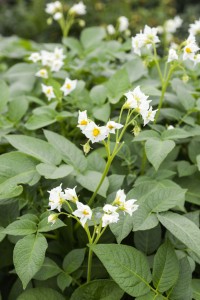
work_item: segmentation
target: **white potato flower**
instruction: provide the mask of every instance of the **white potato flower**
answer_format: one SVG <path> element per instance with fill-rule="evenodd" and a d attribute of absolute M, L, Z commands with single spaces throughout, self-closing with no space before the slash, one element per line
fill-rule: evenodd
<path fill-rule="evenodd" d="M 64 15 L 60 12 L 57 12 L 53 15 L 53 19 L 57 21 L 60 20 L 63 16 Z"/>
<path fill-rule="evenodd" d="M 57 12 L 62 9 L 62 5 L 60 1 L 54 1 L 56 2 L 49 3 L 46 5 L 45 12 L 51 15 L 53 15 Z"/>
<path fill-rule="evenodd" d="M 168 59 L 167 62 L 172 62 L 170 61 L 178 60 L 178 56 L 176 50 L 171 48 L 172 49 L 169 49 Z"/>
<path fill-rule="evenodd" d="M 115 34 L 116 31 L 113 25 L 112 24 L 108 24 L 110 25 L 107 25 L 106 29 L 107 29 L 108 34 L 111 35 Z"/>
<path fill-rule="evenodd" d="M 115 130 L 118 129 L 122 128 L 124 126 L 122 124 L 118 123 L 117 123 L 114 121 L 108 121 L 106 125 L 107 129 L 108 129 L 108 133 L 112 133 L 115 134 Z"/>
<path fill-rule="evenodd" d="M 50 194 L 49 198 L 49 202 L 50 210 L 58 209 L 56 210 L 60 211 L 62 206 L 62 205 L 65 201 L 65 196 L 62 190 L 62 184 L 59 184 L 61 185 L 47 192 Z"/>
<path fill-rule="evenodd" d="M 145 110 L 141 112 L 142 117 L 144 122 L 144 126 L 150 122 L 150 121 L 154 121 L 157 110 L 152 111 L 154 110 L 152 110 L 152 105 L 149 110 Z"/>
<path fill-rule="evenodd" d="M 78 209 L 74 211 L 73 214 L 74 215 L 79 218 L 80 218 L 80 221 L 83 227 L 84 227 L 86 222 L 91 219 L 92 215 L 92 211 L 88 205 L 85 205 L 78 201 L 76 202 L 77 208 Z"/>
<path fill-rule="evenodd" d="M 140 86 L 138 86 L 132 91 L 128 91 L 130 92 L 125 93 L 125 95 L 127 99 L 124 105 L 125 108 L 131 109 L 135 109 L 140 110 L 141 106 L 141 104 L 144 110 L 144 105 L 148 110 L 150 100 L 146 100 L 148 99 L 148 96 L 147 96 L 141 91 Z"/>
<path fill-rule="evenodd" d="M 89 123 L 89 120 L 87 116 L 87 112 L 86 110 L 84 111 L 79 111 L 78 123 L 77 128 L 78 126 L 81 130 L 82 131 L 84 130 Z"/>
<path fill-rule="evenodd" d="M 147 46 L 147 48 L 149 48 L 153 45 L 151 44 L 156 44 L 160 42 L 160 41 L 157 35 L 157 28 L 152 28 L 147 25 L 145 25 L 144 32 L 143 31 L 144 37 L 144 42 Z"/>
<path fill-rule="evenodd" d="M 180 28 L 183 22 L 183 21 L 179 16 L 175 16 L 174 19 L 168 19 L 164 24 L 164 26 L 165 32 L 170 33 L 175 33 L 178 28 Z"/>
<path fill-rule="evenodd" d="M 46 69 L 40 69 L 35 75 L 35 76 L 47 79 L 48 77 L 48 73 Z"/>
<path fill-rule="evenodd" d="M 86 13 L 86 7 L 83 3 L 82 1 L 74 5 L 70 8 L 69 13 L 79 15 L 85 15 Z"/>
<path fill-rule="evenodd" d="M 52 86 L 49 86 L 42 84 L 42 90 L 44 94 L 45 94 L 48 99 L 49 102 L 51 99 L 56 97 L 54 93 L 53 88 Z"/>
<path fill-rule="evenodd" d="M 75 89 L 77 84 L 77 80 L 71 80 L 68 78 L 66 78 L 65 81 L 64 85 L 59 89 L 62 91 L 63 91 L 64 95 L 65 96 L 69 94 Z"/>
<path fill-rule="evenodd" d="M 118 207 L 108 204 L 106 204 L 103 208 L 104 213 L 102 217 L 102 227 L 104 227 L 108 225 L 113 223 L 117 223 L 119 219 L 119 214 L 115 211 L 119 208 Z"/>
<path fill-rule="evenodd" d="M 31 54 L 28 59 L 34 62 L 35 63 L 41 60 L 41 56 L 40 53 L 36 52 L 35 52 Z"/>
<path fill-rule="evenodd" d="M 143 33 L 140 33 L 138 34 L 134 37 L 132 37 L 132 44 L 133 52 L 138 55 L 141 56 L 141 50 L 144 46 L 145 45 L 145 41 Z"/>
<path fill-rule="evenodd" d="M 119 25 L 119 29 L 118 27 L 119 32 L 123 32 L 127 30 L 128 29 L 129 23 L 128 18 L 124 16 L 120 16 L 118 19 Z"/>
<path fill-rule="evenodd" d="M 72 188 L 74 189 L 68 188 L 64 190 L 65 199 L 69 201 L 76 202 L 78 201 L 78 197 L 75 190 L 76 187 Z"/>
<path fill-rule="evenodd" d="M 50 68 L 52 72 L 57 72 L 61 69 L 64 64 L 62 60 L 60 60 L 56 59 L 58 60 L 53 60 L 51 64 Z"/>
<path fill-rule="evenodd" d="M 125 213 L 128 213 L 131 217 L 132 215 L 132 213 L 138 209 L 139 205 L 133 204 L 138 200 L 134 199 L 131 199 L 126 201 L 126 196 L 123 189 L 122 191 L 121 189 L 117 191 L 116 197 L 113 203 L 113 204 L 119 206 L 117 207 Z"/>
<path fill-rule="evenodd" d="M 195 36 L 191 35 L 190 35 L 186 41 L 185 43 L 186 43 L 185 47 L 183 49 L 183 60 L 190 59 L 188 60 L 193 60 L 194 58 L 194 56 L 199 49 L 198 44 L 197 46 Z"/>
<path fill-rule="evenodd" d="M 98 142 L 104 140 L 108 135 L 108 131 L 106 126 L 99 126 L 94 123 L 96 122 L 91 121 L 82 132 L 92 143 Z"/>
<path fill-rule="evenodd" d="M 198 34 L 200 34 L 200 18 L 199 20 L 195 20 L 195 22 L 194 23 L 189 25 L 190 29 L 189 27 L 189 34 L 194 35 L 194 36 Z"/>

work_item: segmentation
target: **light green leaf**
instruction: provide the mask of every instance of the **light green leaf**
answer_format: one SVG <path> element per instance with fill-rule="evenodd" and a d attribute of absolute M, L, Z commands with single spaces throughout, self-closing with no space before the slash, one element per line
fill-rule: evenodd
<path fill-rule="evenodd" d="M 179 268 L 180 270 L 178 279 L 176 283 L 170 291 L 169 289 L 169 299 L 174 300 L 192 300 L 191 282 L 192 276 L 192 272 L 187 257 L 185 257 L 179 260 Z"/>
<path fill-rule="evenodd" d="M 44 141 L 39 139 L 28 136 L 20 135 L 7 135 L 6 138 L 12 146 L 24 153 L 30 155 L 39 160 L 45 163 L 53 164 L 57 165 L 61 162 L 61 158 L 59 154 L 51 145 Z"/>
<path fill-rule="evenodd" d="M 102 40 L 106 35 L 105 29 L 102 27 L 91 27 L 84 29 L 81 33 L 80 40 L 84 48 L 88 49 L 89 48 L 93 47 L 97 47 L 97 46 Z"/>
<path fill-rule="evenodd" d="M 0 80 L 0 112 L 3 112 L 5 108 L 7 103 L 9 100 L 9 90 L 8 85 L 4 82 L 6 81 Z"/>
<path fill-rule="evenodd" d="M 16 122 L 20 121 L 21 119 L 25 114 L 28 108 L 28 102 L 26 98 L 21 96 L 17 98 L 16 98 L 10 102 L 9 101 L 8 110 L 8 116 L 11 121 Z"/>
<path fill-rule="evenodd" d="M 104 173 L 103 172 L 105 168 L 106 164 L 106 162 L 105 161 L 100 154 L 96 151 L 92 151 L 91 154 L 89 154 L 87 158 L 88 164 L 88 170 L 91 170 L 95 171 Z"/>
<path fill-rule="evenodd" d="M 134 297 L 145 295 L 150 289 L 151 275 L 148 263 L 146 257 L 140 252 L 134 248 L 129 246 L 124 245 L 106 244 L 92 246 L 92 249 L 97 256 L 101 261 L 107 270 L 110 275 L 114 280 L 125 292 Z"/>
<path fill-rule="evenodd" d="M 200 300 L 200 279 L 192 279 L 192 283 L 193 299 L 196 300 Z"/>
<path fill-rule="evenodd" d="M 156 171 L 157 171 L 160 165 L 175 146 L 176 145 L 174 141 L 168 140 L 164 141 L 155 139 L 148 139 L 145 144 L 145 148 L 147 157 L 149 161 L 154 167 Z"/>
<path fill-rule="evenodd" d="M 81 249 L 75 249 L 68 253 L 65 257 L 63 263 L 63 268 L 65 271 L 66 272 L 70 274 L 78 269 L 82 264 L 84 259 L 85 253 L 85 248 Z"/>
<path fill-rule="evenodd" d="M 58 275 L 57 280 L 58 287 L 62 290 L 62 292 L 64 291 L 66 287 L 69 287 L 72 282 L 73 278 L 68 274 L 64 272 L 62 272 Z"/>
<path fill-rule="evenodd" d="M 25 219 L 21 219 L 9 224 L 7 228 L 5 228 L 4 232 L 7 234 L 11 235 L 18 236 L 28 235 L 36 232 L 37 230 L 37 226 L 36 222 L 34 222 L 30 220 Z"/>
<path fill-rule="evenodd" d="M 71 300 L 120 300 L 122 297 L 124 293 L 115 282 L 111 280 L 100 279 L 98 280 L 92 281 L 88 283 L 81 286 L 75 290 L 70 299 Z"/>
<path fill-rule="evenodd" d="M 138 136 L 134 137 L 133 141 L 135 142 L 140 141 L 145 141 L 149 139 L 151 140 L 153 138 L 159 139 L 160 135 L 157 131 L 151 130 L 143 130 L 145 131 L 141 131 Z"/>
<path fill-rule="evenodd" d="M 46 217 L 40 221 L 38 225 L 38 232 L 47 232 L 52 231 L 61 227 L 65 226 L 67 225 L 58 218 L 54 224 L 50 223 L 48 223 L 48 217 Z M 49 214 L 50 216 L 50 213 Z"/>
<path fill-rule="evenodd" d="M 195 101 L 195 100 L 192 95 L 192 91 L 190 91 L 191 87 L 189 86 L 181 80 L 177 78 L 176 78 L 172 80 L 172 86 L 174 91 L 176 91 L 178 99 L 182 105 L 185 109 L 186 110 L 192 109 L 194 107 Z"/>
<path fill-rule="evenodd" d="M 103 85 L 97 85 L 93 87 L 90 92 L 90 97 L 92 100 L 93 104 L 95 104 L 99 106 L 104 104 L 107 97 L 107 90 L 105 86 Z"/>
<path fill-rule="evenodd" d="M 127 92 L 130 87 L 130 84 L 128 74 L 126 70 L 127 69 L 120 69 L 107 81 L 105 85 L 108 91 L 108 95 L 110 103 L 115 104 L 113 103 L 117 103 L 125 92 Z"/>
<path fill-rule="evenodd" d="M 46 280 L 57 275 L 62 271 L 55 262 L 51 259 L 47 257 L 46 257 L 43 263 L 43 264 L 38 272 L 34 275 L 34 279 L 39 280 Z"/>
<path fill-rule="evenodd" d="M 144 64 L 141 58 L 136 58 L 132 60 L 127 62 L 125 65 L 131 83 L 136 81 L 142 77 L 143 76 L 147 75 L 147 69 Z M 136 71 L 137 69 L 137 73 Z"/>
<path fill-rule="evenodd" d="M 175 129 L 165 130 L 166 131 L 162 132 L 161 137 L 163 140 L 174 140 L 187 138 L 191 136 L 190 132 L 188 132 L 181 128 L 173 128 Z"/>
<path fill-rule="evenodd" d="M 87 171 L 83 174 L 78 174 L 76 179 L 78 183 L 88 190 L 94 192 L 96 189 L 101 179 L 102 175 L 101 173 L 94 171 L 89 171 L 91 170 Z M 106 194 L 109 186 L 109 182 L 107 177 L 106 176 L 103 182 L 103 183 L 98 191 L 98 194 L 104 197 L 106 197 Z"/>
<path fill-rule="evenodd" d="M 198 255 L 199 255 L 200 243 L 200 231 L 198 227 L 191 221 L 187 218 L 178 214 L 171 212 L 165 212 L 167 213 L 159 214 L 158 217 L 159 221 L 177 238 L 183 243 L 190 249 L 196 253 Z"/>
<path fill-rule="evenodd" d="M 192 165 L 187 161 L 178 161 L 177 165 L 177 169 L 178 171 L 179 177 L 189 176 L 193 174 L 197 171 L 197 169 L 196 165 Z"/>
<path fill-rule="evenodd" d="M 62 40 L 63 44 L 70 48 L 70 49 L 73 53 L 77 54 L 83 51 L 83 49 L 81 43 L 76 39 L 72 37 L 66 37 L 68 38 L 63 38 Z"/>
<path fill-rule="evenodd" d="M 33 185 L 39 181 L 40 177 L 37 172 L 35 167 L 38 162 L 33 158 L 29 157 L 22 153 L 16 152 L 9 152 L 0 156 L 0 163 L 1 167 L 0 172 L 0 199 L 5 199 L 15 197 L 22 193 L 23 187 L 17 184 L 26 184 Z"/>
<path fill-rule="evenodd" d="M 0 242 L 5 238 L 6 234 L 4 232 L 4 227 L 0 226 Z"/>
<path fill-rule="evenodd" d="M 110 105 L 109 103 L 105 103 L 105 104 L 99 107 L 95 106 L 93 109 L 93 114 L 96 119 L 101 121 L 106 122 L 109 120 L 111 110 Z"/>
<path fill-rule="evenodd" d="M 42 265 L 45 257 L 45 252 L 47 248 L 47 242 L 43 235 L 42 234 L 38 234 L 36 235 L 29 235 L 18 241 L 15 246 L 14 251 L 13 257 L 15 269 L 17 274 L 21 280 L 23 285 L 24 290 L 31 279 L 32 279 L 34 275 L 38 272 Z"/>
<path fill-rule="evenodd" d="M 58 154 L 61 154 L 62 157 L 65 162 L 70 165 L 74 166 L 74 168 L 81 171 L 82 172 L 86 169 L 87 165 L 87 161 L 81 150 L 77 148 L 74 144 L 67 139 L 60 135 L 56 133 L 50 131 L 44 130 L 44 133 L 47 139 L 52 146 L 57 150 Z"/>
<path fill-rule="evenodd" d="M 32 115 L 25 124 L 25 127 L 29 130 L 34 130 L 45 127 L 56 122 L 56 118 L 55 117 L 48 114 L 41 114 L 39 115 Z"/>
<path fill-rule="evenodd" d="M 157 290 L 161 292 L 165 292 L 166 291 L 174 285 L 178 278 L 179 274 L 179 265 L 177 257 L 175 253 L 174 249 L 171 244 L 168 241 L 161 245 L 156 254 L 154 258 L 153 271 L 153 283 Z"/>
<path fill-rule="evenodd" d="M 114 192 L 116 192 L 122 187 L 124 179 L 125 179 L 125 175 L 121 175 L 113 174 L 108 177 L 109 183 L 108 195 L 109 194 L 110 194 Z"/>
<path fill-rule="evenodd" d="M 39 174 L 43 176 L 47 179 L 55 179 L 62 178 L 67 176 L 74 170 L 72 166 L 65 165 L 63 164 L 58 167 L 57 166 L 48 164 L 42 163 L 38 165 L 37 164 L 36 168 Z"/>
<path fill-rule="evenodd" d="M 128 234 L 132 231 L 133 227 L 133 221 L 134 215 L 132 218 L 130 215 L 126 214 L 124 216 L 123 212 L 120 216 L 119 221 L 116 223 L 110 224 L 110 226 L 109 226 L 112 232 L 115 236 L 117 240 L 117 244 L 118 242 L 120 244 L 123 239 L 128 236 Z"/>
<path fill-rule="evenodd" d="M 40 287 L 35 287 L 37 288 L 29 289 L 27 290 L 20 295 L 17 299 L 18 300 L 65 300 L 65 297 L 64 297 L 59 293 L 57 291 L 50 288 Z"/>

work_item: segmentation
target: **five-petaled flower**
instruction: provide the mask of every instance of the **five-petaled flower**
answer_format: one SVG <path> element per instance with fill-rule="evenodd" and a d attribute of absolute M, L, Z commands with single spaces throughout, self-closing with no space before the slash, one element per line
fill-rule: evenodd
<path fill-rule="evenodd" d="M 80 218 L 80 221 L 83 227 L 84 227 L 86 222 L 91 219 L 92 215 L 92 211 L 90 207 L 88 205 L 84 205 L 84 204 L 78 201 L 76 202 L 77 208 L 78 209 L 74 211 L 73 214 L 74 215 L 79 218 Z"/>

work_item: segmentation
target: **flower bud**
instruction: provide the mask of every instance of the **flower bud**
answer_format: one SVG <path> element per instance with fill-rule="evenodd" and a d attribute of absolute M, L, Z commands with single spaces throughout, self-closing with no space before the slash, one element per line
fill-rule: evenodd
<path fill-rule="evenodd" d="M 91 148 L 89 142 L 90 144 L 90 140 L 88 140 L 86 144 L 83 145 L 83 150 L 86 156 L 88 153 L 89 153 Z"/>
<path fill-rule="evenodd" d="M 182 80 L 185 84 L 186 83 L 189 81 L 189 76 L 185 75 L 183 77 L 182 75 Z"/>
<path fill-rule="evenodd" d="M 136 136 L 138 136 L 141 130 L 141 128 L 137 125 L 136 125 L 133 130 L 133 134 Z"/>
<path fill-rule="evenodd" d="M 53 20 L 51 17 L 47 19 L 47 24 L 50 25 L 52 24 Z"/>
<path fill-rule="evenodd" d="M 52 214 L 48 216 L 48 223 L 52 223 L 52 225 L 55 223 L 58 218 L 58 214 Z"/>
<path fill-rule="evenodd" d="M 79 21 L 79 26 L 81 27 L 85 27 L 85 21 L 81 19 Z"/>

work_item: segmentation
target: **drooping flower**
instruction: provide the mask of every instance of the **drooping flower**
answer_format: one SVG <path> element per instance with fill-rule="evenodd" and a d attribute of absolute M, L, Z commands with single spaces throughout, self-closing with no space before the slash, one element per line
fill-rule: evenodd
<path fill-rule="evenodd" d="M 47 192 L 50 194 L 49 198 L 49 202 L 50 210 L 58 209 L 56 210 L 60 211 L 62 206 L 62 205 L 65 201 L 65 195 L 62 190 L 62 184 L 59 184 L 61 185 Z"/>
<path fill-rule="evenodd" d="M 76 202 L 78 201 L 78 197 L 75 190 L 76 187 L 72 188 L 74 189 L 68 188 L 64 190 L 65 199 L 69 201 Z"/>
<path fill-rule="evenodd" d="M 86 13 L 86 7 L 81 0 L 80 2 L 74 5 L 70 8 L 69 13 L 79 15 L 85 15 Z"/>
<path fill-rule="evenodd" d="M 109 133 L 111 133 L 115 134 L 115 130 L 118 129 L 122 128 L 124 126 L 122 124 L 118 123 L 117 123 L 114 121 L 108 121 L 106 125 L 107 128 Z"/>
<path fill-rule="evenodd" d="M 175 50 L 171 48 L 172 49 L 169 49 L 168 59 L 167 62 L 172 62 L 170 61 L 178 60 L 178 56 L 176 50 Z"/>
<path fill-rule="evenodd" d="M 42 89 L 43 93 L 47 96 L 49 102 L 52 98 L 55 98 L 55 93 L 54 95 L 53 87 L 51 86 L 49 86 L 42 84 Z"/>
<path fill-rule="evenodd" d="M 127 30 L 129 25 L 129 23 L 128 18 L 124 16 L 121 16 L 118 18 L 119 26 L 118 28 L 119 32 L 123 32 Z"/>
<path fill-rule="evenodd" d="M 77 208 L 78 209 L 74 211 L 73 214 L 74 215 L 79 218 L 80 218 L 80 221 L 83 227 L 84 227 L 86 222 L 91 219 L 92 215 L 92 211 L 88 205 L 85 205 L 78 201 L 76 202 Z"/>
<path fill-rule="evenodd" d="M 96 122 L 91 121 L 82 132 L 87 138 L 91 140 L 92 143 L 98 142 L 104 140 L 108 135 L 108 131 L 106 126 L 99 126 L 94 123 Z"/>
<path fill-rule="evenodd" d="M 119 214 L 115 211 L 119 208 L 118 207 L 108 204 L 106 204 L 103 208 L 104 213 L 102 217 L 102 227 L 104 227 L 108 225 L 113 223 L 117 223 L 119 219 Z"/>
<path fill-rule="evenodd" d="M 84 111 L 79 111 L 78 123 L 77 128 L 78 126 L 81 130 L 82 131 L 84 130 L 89 123 L 89 120 L 87 116 L 87 112 L 86 110 Z"/>
<path fill-rule="evenodd" d="M 65 81 L 64 85 L 59 89 L 62 91 L 63 91 L 64 95 L 65 96 L 69 94 L 75 89 L 77 84 L 77 80 L 71 80 L 68 78 L 66 78 Z"/>
<path fill-rule="evenodd" d="M 46 69 L 40 69 L 35 75 L 35 76 L 43 78 L 46 78 L 44 79 L 48 78 L 48 73 Z"/>

